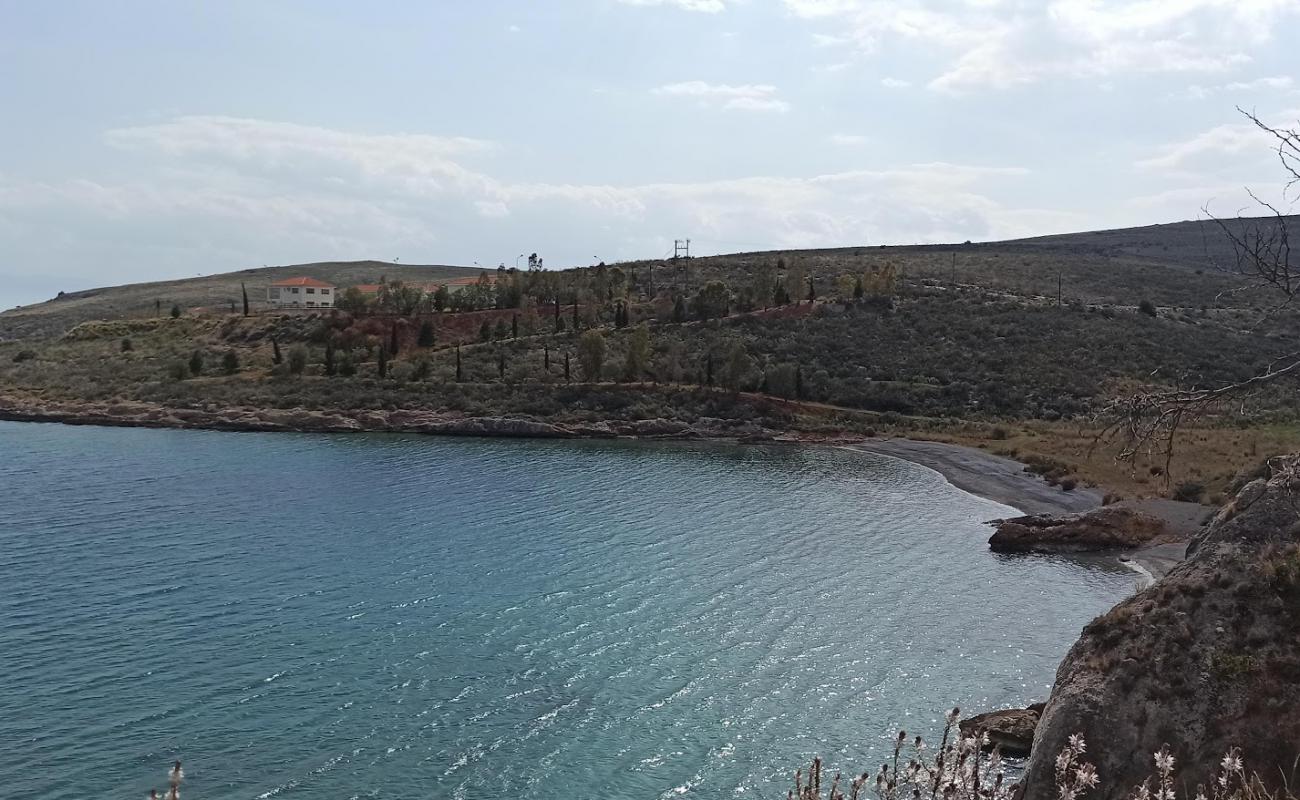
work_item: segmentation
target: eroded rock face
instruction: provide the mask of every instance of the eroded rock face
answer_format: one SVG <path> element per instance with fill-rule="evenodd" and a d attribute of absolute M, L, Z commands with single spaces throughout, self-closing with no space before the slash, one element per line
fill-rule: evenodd
<path fill-rule="evenodd" d="M 1087 513 L 1062 517 L 1035 515 L 995 521 L 996 530 L 989 540 L 989 547 L 996 552 L 1075 552 L 1131 548 L 1175 540 L 1178 536 L 1162 519 L 1131 508 L 1108 506 Z"/>
<path fill-rule="evenodd" d="M 1179 782 L 1189 788 L 1211 781 L 1218 762 L 1230 747 L 1242 748 L 1247 770 L 1254 771 L 1272 788 L 1280 788 L 1284 777 L 1292 780 L 1300 747 L 1300 456 L 1275 462 L 1272 477 L 1251 484 L 1198 535 L 1191 555 L 1163 579 L 1089 624 L 1058 670 L 1055 686 L 1037 729 L 1035 746 L 1024 778 L 1025 800 L 1054 800 L 1054 759 L 1072 733 L 1081 733 L 1088 743 L 1088 759 L 1097 766 L 1103 783 L 1090 798 L 1120 798 L 1152 773 L 1152 754 L 1167 743 L 1180 766 Z"/>

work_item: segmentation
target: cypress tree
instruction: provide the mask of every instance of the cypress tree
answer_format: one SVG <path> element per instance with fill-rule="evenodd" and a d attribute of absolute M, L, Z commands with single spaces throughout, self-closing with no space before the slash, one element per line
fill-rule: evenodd
<path fill-rule="evenodd" d="M 505 376 L 506 363 L 506 359 L 504 350 L 498 350 L 498 371 L 500 380 L 504 380 Z"/>
<path fill-rule="evenodd" d="M 687 312 L 687 308 L 685 300 L 682 295 L 678 294 L 675 299 L 672 314 L 672 321 L 676 323 L 681 323 L 686 320 Z"/>
<path fill-rule="evenodd" d="M 572 327 L 575 334 L 579 329 L 579 306 L 578 297 L 575 291 L 573 309 Z"/>
<path fill-rule="evenodd" d="M 563 323 L 561 317 L 561 300 L 558 291 L 555 298 L 554 323 L 555 332 L 558 333 L 562 331 L 563 327 Z"/>
<path fill-rule="evenodd" d="M 705 382 L 707 386 L 713 386 L 713 357 L 711 352 L 707 354 L 706 361 L 706 373 Z"/>
<path fill-rule="evenodd" d="M 795 383 L 795 395 L 796 399 L 803 399 L 804 394 L 803 377 L 801 364 L 796 366 Z"/>
<path fill-rule="evenodd" d="M 462 365 L 460 344 L 457 342 L 455 351 L 456 357 L 456 375 L 455 379 L 458 383 L 462 381 Z"/>
<path fill-rule="evenodd" d="M 388 352 L 386 347 L 381 343 L 378 354 L 378 377 L 382 379 L 386 377 L 388 372 Z"/>
<path fill-rule="evenodd" d="M 241 289 L 243 304 L 243 316 L 247 318 L 250 314 L 250 309 L 248 295 L 245 284 L 241 281 Z"/>
<path fill-rule="evenodd" d="M 337 372 L 335 360 L 335 352 L 333 340 L 331 339 L 326 342 L 324 357 L 324 372 L 326 376 L 334 376 Z"/>
<path fill-rule="evenodd" d="M 544 369 L 548 374 L 550 370 L 549 345 L 544 345 Z"/>
<path fill-rule="evenodd" d="M 278 365 L 282 363 L 282 356 L 280 348 L 276 339 L 272 337 L 273 353 L 273 364 Z"/>
<path fill-rule="evenodd" d="M 519 322 L 518 313 L 512 315 L 511 336 L 512 339 L 517 339 L 519 335 Z"/>
<path fill-rule="evenodd" d="M 395 321 L 391 327 L 390 344 L 389 348 L 391 355 L 396 356 L 399 351 L 399 346 L 398 327 Z"/>
<path fill-rule="evenodd" d="M 156 298 L 155 302 L 155 306 L 156 316 L 161 316 L 161 300 Z"/>
<path fill-rule="evenodd" d="M 568 351 L 565 352 L 564 367 L 564 379 L 567 384 L 570 380 L 570 355 Z"/>
<path fill-rule="evenodd" d="M 811 304 L 815 301 L 816 295 L 814 280 L 810 275 L 808 281 L 808 300 Z"/>
<path fill-rule="evenodd" d="M 426 319 L 421 322 L 419 330 L 417 344 L 419 347 L 426 348 L 434 346 L 436 341 L 434 325 L 431 320 Z"/>

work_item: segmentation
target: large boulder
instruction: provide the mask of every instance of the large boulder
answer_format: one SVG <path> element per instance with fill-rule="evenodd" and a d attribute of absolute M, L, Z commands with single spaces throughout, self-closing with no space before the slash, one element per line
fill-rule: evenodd
<path fill-rule="evenodd" d="M 998 710 L 984 713 L 962 720 L 959 724 L 959 729 L 963 737 L 988 735 L 988 748 L 997 747 L 1004 756 L 1023 757 L 1031 753 L 1035 732 L 1044 704 L 1037 703 L 1028 707 Z"/>
<path fill-rule="evenodd" d="M 1025 800 L 1055 800 L 1054 759 L 1072 733 L 1082 733 L 1103 784 L 1089 798 L 1118 798 L 1152 774 L 1152 755 L 1167 743 L 1179 766 L 1179 784 L 1189 788 L 1211 781 L 1220 759 L 1232 747 L 1241 747 L 1246 767 L 1274 789 L 1295 778 L 1300 740 L 1300 457 L 1276 461 L 1271 476 L 1246 486 L 1194 541 L 1190 556 L 1164 578 L 1090 623 L 1059 668 L 1055 685 L 1037 729 L 1035 746 L 1024 777 Z"/>
<path fill-rule="evenodd" d="M 997 552 L 1074 552 L 1131 548 L 1176 540 L 1180 536 L 1165 521 L 1156 516 L 1128 507 L 1108 506 L 1087 513 L 1065 516 L 1033 515 L 993 521 L 996 530 L 989 540 L 990 549 Z"/>

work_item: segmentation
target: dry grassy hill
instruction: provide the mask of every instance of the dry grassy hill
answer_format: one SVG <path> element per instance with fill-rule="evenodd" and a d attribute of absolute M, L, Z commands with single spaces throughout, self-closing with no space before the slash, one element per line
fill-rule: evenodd
<path fill-rule="evenodd" d="M 825 285 L 838 274 L 876 268 L 889 262 L 911 278 L 981 287 L 1022 296 L 1056 299 L 1058 288 L 1066 301 L 1132 307 L 1145 298 L 1160 306 L 1185 309 L 1254 307 L 1270 302 L 1265 293 L 1239 292 L 1244 282 L 1232 269 L 1236 262 L 1231 244 L 1215 222 L 1204 220 L 1104 231 L 1081 232 L 999 242 L 895 246 L 868 246 L 811 250 L 754 252 L 693 259 L 687 266 L 653 266 L 657 272 L 668 270 L 666 278 L 680 283 L 684 269 L 690 269 L 692 283 L 715 278 L 734 282 L 737 273 L 749 273 L 778 259 L 806 271 Z M 1271 229 L 1276 223 L 1272 218 L 1251 218 L 1231 221 L 1234 230 Z M 1287 223 L 1300 229 L 1300 216 L 1292 216 Z M 637 270 L 650 268 L 654 262 L 635 263 Z"/>
<path fill-rule="evenodd" d="M 17 308 L 0 313 L 0 340 L 60 335 L 78 324 L 90 320 L 154 316 L 159 305 L 166 312 L 174 303 L 186 309 L 201 307 L 219 307 L 241 302 L 241 283 L 247 286 L 250 299 L 255 307 L 264 304 L 266 284 L 290 276 L 307 275 L 334 283 L 342 287 L 362 283 L 378 283 L 381 277 L 406 281 L 429 281 L 478 275 L 480 269 L 439 265 L 411 265 L 374 261 L 328 262 L 249 269 L 209 276 L 99 288 L 67 293 L 46 302 Z"/>

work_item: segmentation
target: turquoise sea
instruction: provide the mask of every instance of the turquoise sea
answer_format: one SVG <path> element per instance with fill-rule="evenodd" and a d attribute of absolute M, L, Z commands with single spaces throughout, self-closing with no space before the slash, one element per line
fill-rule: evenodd
<path fill-rule="evenodd" d="M 936 734 L 946 707 L 984 708 L 1044 698 L 1057 664 L 1084 624 L 1132 590 L 1134 575 L 1104 562 L 991 555 L 983 522 L 1012 510 L 956 490 L 931 470 L 883 457 L 826 448 L 219 433 L 0 423 L 0 794 L 6 797 L 144 797 L 176 757 L 186 763 L 186 798 L 565 798 L 784 797 L 792 771 L 820 753 L 832 769 L 863 770 L 877 765 L 895 730 Z"/>

